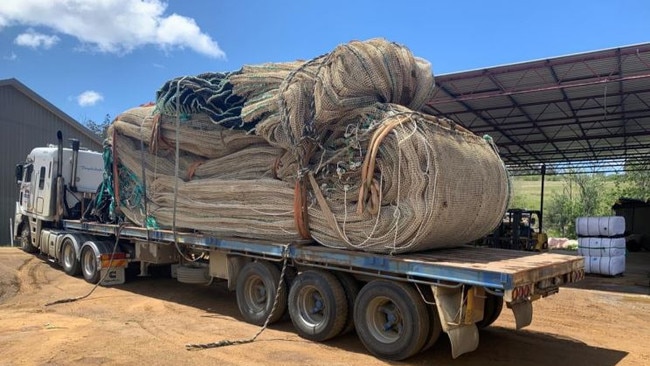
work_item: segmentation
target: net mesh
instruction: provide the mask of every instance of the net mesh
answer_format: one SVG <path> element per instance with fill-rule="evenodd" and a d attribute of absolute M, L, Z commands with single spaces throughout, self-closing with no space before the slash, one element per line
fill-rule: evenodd
<path fill-rule="evenodd" d="M 176 78 L 160 88 L 156 105 L 136 107 L 119 115 L 108 132 L 119 169 L 117 201 L 124 216 L 139 225 L 192 230 L 227 238 L 247 238 L 282 243 L 308 236 L 325 246 L 384 253 L 410 252 L 461 245 L 486 235 L 500 222 L 507 205 L 509 189 L 507 172 L 491 141 L 478 137 L 452 121 L 420 112 L 435 87 L 429 63 L 412 55 L 405 47 L 378 38 L 364 42 L 351 42 L 311 61 L 247 66 L 235 73 L 204 74 L 196 78 Z M 177 144 L 179 149 L 178 162 L 174 156 Z"/>

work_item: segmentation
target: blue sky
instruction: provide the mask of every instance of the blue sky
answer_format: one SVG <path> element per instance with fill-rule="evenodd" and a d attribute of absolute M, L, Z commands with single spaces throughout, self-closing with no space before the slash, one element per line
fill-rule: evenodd
<path fill-rule="evenodd" d="M 415 54 L 430 61 L 435 75 L 640 43 L 650 42 L 650 0 L 514 1 L 351 1 L 174 0 L 170 1 L 148 0 L 1 0 L 0 5 L 0 79 L 16 78 L 81 123 L 89 119 L 101 122 L 106 114 L 114 117 L 124 110 L 154 100 L 156 91 L 167 80 L 178 76 L 239 69 L 242 65 L 314 58 L 345 42 L 380 37 L 403 44 Z"/>

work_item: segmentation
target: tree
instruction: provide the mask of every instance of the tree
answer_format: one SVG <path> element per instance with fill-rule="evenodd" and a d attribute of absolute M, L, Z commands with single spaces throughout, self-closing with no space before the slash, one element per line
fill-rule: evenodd
<path fill-rule="evenodd" d="M 107 138 L 107 130 L 111 123 L 111 118 L 109 114 L 106 114 L 102 123 L 100 124 L 94 121 L 89 119 L 85 121 L 85 126 L 102 139 Z"/>
<path fill-rule="evenodd" d="M 561 236 L 570 237 L 575 237 L 575 222 L 578 217 L 585 216 L 602 216 L 611 215 L 611 206 L 616 199 L 613 191 L 606 186 L 606 177 L 602 174 L 598 173 L 584 174 L 571 173 L 563 176 L 565 182 L 562 193 L 557 193 L 552 196 L 548 205 L 545 211 L 545 220 L 547 227 Z"/>
<path fill-rule="evenodd" d="M 617 197 L 633 198 L 635 199 L 646 200 L 650 198 L 650 160 L 643 160 L 630 164 L 626 163 L 625 165 L 623 174 L 618 175 L 615 180 L 615 184 Z"/>
<path fill-rule="evenodd" d="M 572 191 L 570 189 L 565 188 L 562 193 L 558 194 L 557 193 L 552 196 L 544 214 L 546 226 L 552 234 L 564 237 L 573 237 L 575 232 L 575 219 L 580 216 L 578 207 Z"/>

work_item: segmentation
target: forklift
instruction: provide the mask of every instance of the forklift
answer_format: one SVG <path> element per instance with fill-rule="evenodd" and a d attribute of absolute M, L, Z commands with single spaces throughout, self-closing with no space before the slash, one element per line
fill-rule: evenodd
<path fill-rule="evenodd" d="M 542 213 L 544 205 L 544 190 L 546 170 L 546 164 L 541 164 L 541 185 L 540 210 L 529 210 L 517 208 L 508 209 L 502 221 L 496 229 L 490 234 L 483 238 L 481 245 L 496 248 L 516 250 L 535 251 L 548 251 L 548 237 L 542 228 Z"/>
<path fill-rule="evenodd" d="M 508 209 L 503 220 L 497 228 L 491 234 L 484 238 L 484 245 L 494 248 L 531 251 L 544 251 L 548 250 L 548 237 L 546 233 L 542 231 L 541 222 L 541 210 Z"/>

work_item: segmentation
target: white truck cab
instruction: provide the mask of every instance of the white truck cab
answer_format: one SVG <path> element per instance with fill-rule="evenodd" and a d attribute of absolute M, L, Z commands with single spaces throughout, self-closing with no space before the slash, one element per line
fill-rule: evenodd
<path fill-rule="evenodd" d="M 66 218 L 80 218 L 103 179 L 103 158 L 101 153 L 80 149 L 78 140 L 72 140 L 72 148 L 62 148 L 61 143 L 61 137 L 59 134 L 59 145 L 52 145 L 34 148 L 28 155 L 25 162 L 16 166 L 16 177 L 19 188 L 19 192 L 15 215 L 14 230 L 14 236 L 20 239 L 24 250 L 34 251 L 40 247 L 40 233 L 42 228 L 57 228 L 57 223 Z"/>
<path fill-rule="evenodd" d="M 57 162 L 58 148 L 53 145 L 33 149 L 27 157 L 26 163 L 19 165 L 18 171 L 22 170 L 22 176 L 19 180 L 20 188 L 18 205 L 22 214 L 32 215 L 40 220 L 54 221 L 56 217 L 56 196 Z M 73 149 L 63 148 L 62 176 L 67 181 L 64 201 L 70 210 L 81 203 L 80 197 L 88 193 L 94 193 L 101 182 L 103 177 L 103 162 L 101 153 L 90 151 L 79 151 L 76 171 L 73 179 Z"/>

